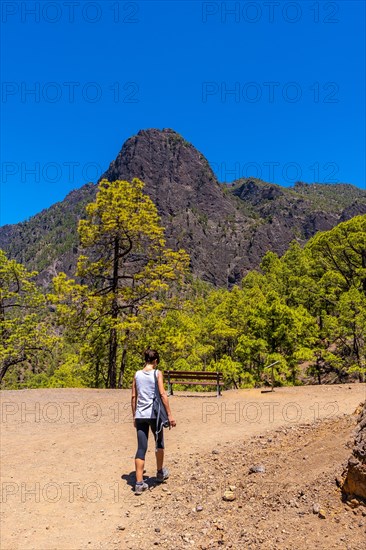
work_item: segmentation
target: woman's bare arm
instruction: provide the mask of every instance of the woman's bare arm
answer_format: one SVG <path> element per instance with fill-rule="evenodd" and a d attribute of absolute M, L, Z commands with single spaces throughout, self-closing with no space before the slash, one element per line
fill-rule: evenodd
<path fill-rule="evenodd" d="M 133 423 L 135 427 L 135 417 L 137 401 L 137 391 L 135 378 L 134 376 L 132 387 L 131 402 L 132 413 L 133 419 Z"/>

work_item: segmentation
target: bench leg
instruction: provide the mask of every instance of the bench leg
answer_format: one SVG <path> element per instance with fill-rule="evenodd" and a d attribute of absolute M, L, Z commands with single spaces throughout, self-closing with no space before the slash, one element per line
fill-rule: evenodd
<path fill-rule="evenodd" d="M 219 372 L 216 373 L 217 377 L 217 396 L 218 398 L 221 394 L 220 389 L 220 377 Z"/>

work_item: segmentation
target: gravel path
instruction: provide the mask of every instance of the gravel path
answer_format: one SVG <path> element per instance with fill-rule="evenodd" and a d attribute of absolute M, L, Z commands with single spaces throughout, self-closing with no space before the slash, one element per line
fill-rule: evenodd
<path fill-rule="evenodd" d="M 136 444 L 130 411 L 130 393 L 126 390 L 54 389 L 1 391 L 1 476 L 2 494 L 1 517 L 1 550 L 151 549 L 156 546 L 167 548 L 252 548 L 295 549 L 342 548 L 356 550 L 363 548 L 365 537 L 365 518 L 362 507 L 353 510 L 342 503 L 334 479 L 350 452 L 349 443 L 354 429 L 356 408 L 366 397 L 366 385 L 311 386 L 276 389 L 274 393 L 262 393 L 258 390 L 226 391 L 220 399 L 210 395 L 180 393 L 169 398 L 178 427 L 166 432 L 167 464 L 171 472 L 170 480 L 161 486 L 155 484 L 154 448 L 151 441 L 145 468 L 151 490 L 140 497 L 133 495 L 133 460 Z M 264 466 L 265 472 L 249 474 L 249 468 L 257 463 Z M 235 500 L 226 502 L 222 498 L 230 484 Z M 312 512 L 316 504 L 326 513 L 324 520 Z"/>

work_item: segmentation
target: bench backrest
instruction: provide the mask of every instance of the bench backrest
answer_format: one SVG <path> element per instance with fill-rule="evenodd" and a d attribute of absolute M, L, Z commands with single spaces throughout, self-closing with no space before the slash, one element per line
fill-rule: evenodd
<path fill-rule="evenodd" d="M 221 372 L 195 371 L 173 371 L 169 370 L 164 372 L 164 377 L 167 377 L 171 379 L 180 380 L 186 379 L 187 380 L 197 379 L 206 380 L 218 380 L 216 379 L 222 380 L 223 376 Z"/>

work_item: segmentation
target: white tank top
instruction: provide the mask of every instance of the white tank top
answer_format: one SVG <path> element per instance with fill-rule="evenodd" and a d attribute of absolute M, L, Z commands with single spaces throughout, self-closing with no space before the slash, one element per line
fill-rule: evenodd
<path fill-rule="evenodd" d="M 148 371 L 140 370 L 136 372 L 135 377 L 137 393 L 137 404 L 136 409 L 135 418 L 145 419 L 152 418 L 152 410 L 153 400 L 155 393 L 155 383 L 154 372 L 158 375 L 158 370 L 152 369 L 154 370 Z"/>

